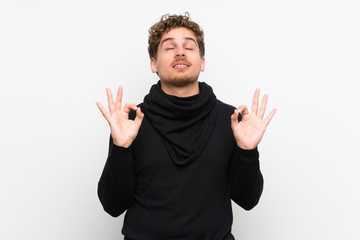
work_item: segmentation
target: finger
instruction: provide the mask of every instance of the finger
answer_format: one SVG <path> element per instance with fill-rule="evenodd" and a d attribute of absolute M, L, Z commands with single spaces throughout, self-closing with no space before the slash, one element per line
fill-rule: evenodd
<path fill-rule="evenodd" d="M 245 115 L 249 114 L 249 113 L 248 109 L 246 105 L 242 105 L 238 107 L 238 111 L 243 115 Z"/>
<path fill-rule="evenodd" d="M 122 106 L 122 102 L 123 90 L 122 86 L 120 86 L 119 85 L 118 90 L 115 102 L 115 108 L 117 111 L 121 111 Z"/>
<path fill-rule="evenodd" d="M 239 124 L 238 117 L 240 113 L 238 109 L 235 109 L 233 114 L 231 116 L 231 127 L 234 128 Z"/>
<path fill-rule="evenodd" d="M 139 106 L 136 111 L 137 115 L 136 116 L 140 118 L 143 118 L 144 116 L 144 115 L 141 110 Z"/>
<path fill-rule="evenodd" d="M 108 88 L 106 88 L 107 95 L 108 101 L 108 106 L 110 113 L 110 115 L 115 112 L 115 107 L 113 97 L 110 89 Z"/>
<path fill-rule="evenodd" d="M 108 122 L 109 124 L 110 122 L 110 115 L 102 105 L 100 102 L 96 102 L 96 104 L 101 112 L 102 114 Z"/>
<path fill-rule="evenodd" d="M 138 109 L 137 107 L 136 113 L 136 117 L 134 121 L 135 123 L 139 125 L 141 124 L 144 117 L 144 115 L 141 111 L 140 106 Z"/>
<path fill-rule="evenodd" d="M 268 98 L 268 95 L 264 95 L 262 100 L 258 114 L 262 120 L 262 117 L 263 119 L 266 109 L 267 102 Z"/>
<path fill-rule="evenodd" d="M 252 106 L 251 111 L 255 113 L 256 115 L 258 108 L 259 94 L 260 90 L 258 87 L 255 91 L 253 98 Z"/>
<path fill-rule="evenodd" d="M 271 110 L 271 111 L 264 121 L 264 122 L 266 125 L 267 126 L 271 120 L 274 115 L 275 115 L 276 111 L 275 107 L 274 109 Z"/>
<path fill-rule="evenodd" d="M 131 109 L 136 110 L 137 110 L 137 106 L 134 104 L 130 103 L 126 103 L 124 106 L 124 107 L 123 111 L 127 113 L 129 113 Z"/>

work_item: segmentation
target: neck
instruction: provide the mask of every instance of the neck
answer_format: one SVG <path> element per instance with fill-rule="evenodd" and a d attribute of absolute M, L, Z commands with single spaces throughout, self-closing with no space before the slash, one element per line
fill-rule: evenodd
<path fill-rule="evenodd" d="M 193 96 L 199 94 L 200 90 L 199 89 L 199 85 L 198 81 L 196 81 L 192 83 L 190 83 L 184 86 L 178 86 L 171 84 L 166 83 L 163 81 L 161 81 L 161 87 L 162 91 L 169 95 L 180 97 L 188 97 Z"/>

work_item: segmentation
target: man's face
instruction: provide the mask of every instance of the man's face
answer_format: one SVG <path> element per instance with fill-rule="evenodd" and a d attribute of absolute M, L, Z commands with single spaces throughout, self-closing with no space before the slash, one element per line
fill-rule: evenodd
<path fill-rule="evenodd" d="M 205 58 L 200 56 L 199 47 L 195 36 L 192 31 L 182 27 L 171 29 L 168 33 L 164 33 L 158 46 L 157 59 L 151 58 L 151 68 L 153 73 L 157 73 L 161 81 L 165 83 L 180 87 L 197 81 L 200 71 L 204 71 L 205 63 Z"/>

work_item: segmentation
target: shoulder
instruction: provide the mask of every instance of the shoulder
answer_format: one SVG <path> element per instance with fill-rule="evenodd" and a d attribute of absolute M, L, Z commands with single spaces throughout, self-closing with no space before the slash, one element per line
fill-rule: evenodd
<path fill-rule="evenodd" d="M 233 106 L 223 102 L 219 100 L 217 100 L 219 115 L 220 116 L 224 118 L 228 118 L 229 117 L 233 114 L 236 107 Z M 242 117 L 241 113 L 240 115 L 239 113 L 238 121 L 241 121 Z"/>
<path fill-rule="evenodd" d="M 235 107 L 229 104 L 223 102 L 219 100 L 217 100 L 217 103 L 219 111 L 221 115 L 225 114 L 226 115 L 231 115 L 233 114 L 235 109 L 236 109 Z"/>

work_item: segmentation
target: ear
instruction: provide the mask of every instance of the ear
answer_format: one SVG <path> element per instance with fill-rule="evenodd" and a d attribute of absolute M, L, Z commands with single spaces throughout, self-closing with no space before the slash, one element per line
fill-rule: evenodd
<path fill-rule="evenodd" d="M 152 58 L 151 59 L 150 64 L 152 72 L 155 73 L 157 73 L 158 72 L 157 67 L 157 63 L 156 59 Z"/>
<path fill-rule="evenodd" d="M 201 62 L 201 71 L 204 72 L 205 68 L 205 57 L 202 57 Z"/>

